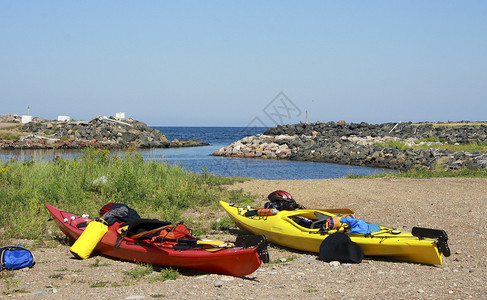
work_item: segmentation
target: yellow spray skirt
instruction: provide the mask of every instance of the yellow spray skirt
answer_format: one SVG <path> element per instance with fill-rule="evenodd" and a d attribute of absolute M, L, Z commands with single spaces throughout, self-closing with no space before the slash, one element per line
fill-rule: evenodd
<path fill-rule="evenodd" d="M 91 221 L 83 232 L 75 242 L 69 250 L 76 256 L 82 259 L 87 259 L 91 254 L 96 246 L 103 237 L 108 230 L 108 226 L 102 222 L 96 221 Z"/>

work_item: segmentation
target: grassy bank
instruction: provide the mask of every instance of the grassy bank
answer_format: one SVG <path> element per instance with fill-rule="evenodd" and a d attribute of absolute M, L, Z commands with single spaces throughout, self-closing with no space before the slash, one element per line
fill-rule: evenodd
<path fill-rule="evenodd" d="M 27 135 L 26 134 L 22 132 L 22 126 L 20 125 L 11 125 L 8 123 L 0 123 L 0 138 L 4 140 L 19 140 L 21 136 Z"/>
<path fill-rule="evenodd" d="M 444 143 L 444 140 L 431 138 L 432 139 L 428 139 L 415 141 L 416 144 L 410 145 L 403 141 L 388 141 L 384 143 L 375 143 L 374 146 L 385 147 L 396 147 L 401 150 L 412 149 L 416 150 L 420 149 L 427 150 L 433 148 L 439 149 L 456 151 L 463 152 L 483 152 L 487 151 L 487 144 L 483 143 L 474 143 L 455 145 L 448 144 Z M 427 144 L 421 144 L 423 143 L 429 143 Z"/>
<path fill-rule="evenodd" d="M 346 178 L 375 178 L 392 177 L 415 178 L 452 177 L 482 178 L 487 178 L 487 169 L 483 169 L 469 170 L 470 169 L 455 170 L 451 170 L 447 171 L 443 170 L 410 170 L 405 172 L 401 172 L 393 173 L 394 172 L 386 173 L 381 173 L 373 175 L 366 176 L 360 175 L 350 175 Z"/>
<path fill-rule="evenodd" d="M 213 205 L 217 207 L 219 200 L 237 201 L 247 197 L 238 192 L 233 192 L 222 189 L 221 185 L 234 183 L 238 179 L 215 176 L 205 172 L 201 174 L 189 172 L 165 162 L 144 161 L 142 156 L 135 152 L 128 152 L 122 157 L 112 155 L 108 150 L 96 150 L 89 148 L 82 151 L 79 158 L 71 159 L 56 158 L 50 161 L 20 161 L 0 162 L 0 239 L 17 238 L 35 239 L 46 236 L 49 228 L 55 226 L 53 222 L 47 222 L 49 216 L 43 204 L 48 203 L 73 213 L 97 216 L 101 206 L 109 202 L 117 202 L 124 203 L 137 210 L 142 217 L 154 218 L 176 222 L 181 221 L 182 212 L 186 209 L 199 209 Z"/>
<path fill-rule="evenodd" d="M 426 125 L 430 124 L 434 126 L 432 127 L 451 127 L 470 126 L 476 126 L 487 125 L 487 122 L 446 122 L 448 123 L 440 122 L 424 122 L 420 123 L 411 124 L 414 125 L 418 126 L 421 125 Z"/>

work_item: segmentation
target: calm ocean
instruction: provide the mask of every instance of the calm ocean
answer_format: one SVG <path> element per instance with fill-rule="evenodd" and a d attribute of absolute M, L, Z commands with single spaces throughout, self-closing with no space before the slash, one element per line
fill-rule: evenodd
<path fill-rule="evenodd" d="M 188 170 L 199 172 L 205 170 L 216 175 L 248 177 L 264 179 L 282 179 L 286 180 L 299 179 L 338 178 L 353 174 L 368 175 L 377 173 L 390 172 L 389 170 L 374 168 L 343 165 L 323 163 L 277 160 L 251 159 L 219 157 L 211 156 L 214 151 L 249 135 L 261 134 L 267 129 L 262 127 L 160 127 L 153 126 L 167 136 L 168 140 L 179 139 L 190 139 L 195 138 L 210 144 L 209 146 L 189 148 L 149 149 L 138 150 L 148 160 L 166 160 L 173 164 L 178 164 Z M 53 159 L 48 150 L 29 150 L 31 151 L 0 152 L 0 160 L 5 160 L 11 157 L 28 157 L 41 155 L 43 159 Z M 57 150 L 53 155 L 63 155 L 67 157 L 77 156 L 79 152 L 75 150 Z"/>
<path fill-rule="evenodd" d="M 199 172 L 204 168 L 216 175 L 250 177 L 264 179 L 283 179 L 287 180 L 298 179 L 337 178 L 353 174 L 368 175 L 377 173 L 390 172 L 389 170 L 374 168 L 322 163 L 279 160 L 250 159 L 238 158 L 216 157 L 211 155 L 215 150 L 228 145 L 248 135 L 264 134 L 266 127 L 252 127 L 248 128 L 242 127 L 153 127 L 163 132 L 171 140 L 175 138 L 182 139 L 196 138 L 211 144 L 209 146 L 192 148 L 172 149 L 155 149 L 143 151 L 144 157 L 154 159 L 164 159 L 172 163 L 178 163 L 188 170 Z"/>

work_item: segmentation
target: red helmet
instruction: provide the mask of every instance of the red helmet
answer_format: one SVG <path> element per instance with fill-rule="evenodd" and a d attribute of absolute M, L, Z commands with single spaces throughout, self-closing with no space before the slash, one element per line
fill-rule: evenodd
<path fill-rule="evenodd" d="M 101 216 L 108 212 L 115 203 L 113 202 L 106 204 L 100 209 L 99 214 Z"/>
<path fill-rule="evenodd" d="M 279 201 L 294 202 L 294 200 L 290 193 L 287 192 L 282 190 L 278 190 L 273 192 L 268 195 L 268 199 L 271 201 Z"/>

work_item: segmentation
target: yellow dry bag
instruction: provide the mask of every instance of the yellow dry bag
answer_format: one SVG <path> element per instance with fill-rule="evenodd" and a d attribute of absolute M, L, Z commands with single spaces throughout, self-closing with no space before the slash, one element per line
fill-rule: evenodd
<path fill-rule="evenodd" d="M 75 242 L 70 249 L 73 255 L 82 259 L 87 259 L 91 254 L 96 246 L 103 237 L 108 230 L 108 226 L 100 221 L 91 221 L 87 226 L 83 232 Z"/>

